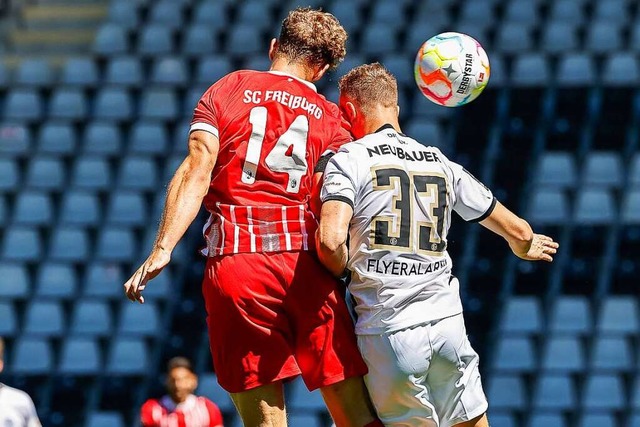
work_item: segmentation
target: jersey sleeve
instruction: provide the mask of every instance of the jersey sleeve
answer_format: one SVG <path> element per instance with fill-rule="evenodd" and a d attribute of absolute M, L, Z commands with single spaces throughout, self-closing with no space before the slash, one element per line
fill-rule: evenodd
<path fill-rule="evenodd" d="M 194 110 L 189 132 L 200 130 L 211 133 L 219 138 L 219 115 L 220 111 L 219 100 L 229 94 L 229 89 L 232 84 L 232 74 L 229 74 L 216 82 L 204 93 L 198 102 Z"/>
<path fill-rule="evenodd" d="M 354 167 L 356 163 L 352 158 L 348 149 L 343 147 L 340 151 L 329 160 L 325 172 L 323 185 L 321 191 L 321 199 L 323 203 L 330 200 L 337 200 L 348 204 L 353 208 L 356 202 L 358 177 L 357 174 L 357 168 Z"/>
<path fill-rule="evenodd" d="M 154 407 L 158 404 L 152 399 L 146 401 L 143 405 L 141 409 L 141 423 L 143 427 L 154 427 L 158 425 L 159 420 L 154 420 Z"/>
<path fill-rule="evenodd" d="M 472 222 L 478 222 L 483 220 L 491 214 L 497 202 L 490 189 L 487 187 L 474 176 L 460 165 L 447 159 L 442 156 L 448 164 L 453 174 L 453 187 L 455 194 L 455 202 L 453 208 L 465 221 Z"/>
<path fill-rule="evenodd" d="M 29 427 L 41 427 L 41 424 L 39 419 L 37 413 L 35 406 L 32 399 L 28 396 L 28 401 L 26 411 L 27 409 L 27 412 L 26 417 L 27 421 L 26 425 Z"/>
<path fill-rule="evenodd" d="M 205 398 L 205 402 L 209 416 L 210 423 L 208 427 L 219 427 L 223 426 L 223 418 L 221 412 L 218 407 L 218 406 L 214 404 L 211 400 Z"/>

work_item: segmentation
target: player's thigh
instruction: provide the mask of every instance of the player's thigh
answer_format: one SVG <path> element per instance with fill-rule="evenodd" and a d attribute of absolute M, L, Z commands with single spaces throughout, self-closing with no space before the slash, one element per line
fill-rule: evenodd
<path fill-rule="evenodd" d="M 299 373 L 293 354 L 294 338 L 284 305 L 286 294 L 281 275 L 281 261 L 265 254 L 235 254 L 209 259 L 203 283 L 203 293 L 208 314 L 207 319 L 212 356 L 221 386 L 231 392 L 238 392 L 261 386 Z"/>
<path fill-rule="evenodd" d="M 316 259 L 315 254 L 300 252 L 297 257 L 293 269 L 293 275 L 287 297 L 288 302 L 287 307 L 293 322 L 296 338 L 295 355 L 305 383 L 310 389 L 314 389 L 336 383 L 346 378 L 365 375 L 367 369 L 358 349 L 355 336 L 353 323 L 344 300 L 344 289 Z"/>
<path fill-rule="evenodd" d="M 479 357 L 472 347 L 467 337 L 462 314 L 443 319 L 433 325 L 431 343 L 434 353 L 429 371 L 428 384 L 435 407 L 442 420 L 442 426 L 450 426 L 469 421 L 482 416 L 487 411 L 487 401 L 483 389 L 479 369 Z"/>
<path fill-rule="evenodd" d="M 270 427 L 286 426 L 286 416 L 283 386 L 281 381 L 276 382 L 246 391 L 237 393 L 231 393 L 230 395 L 242 420 L 244 426 L 263 427 L 261 426 Z"/>

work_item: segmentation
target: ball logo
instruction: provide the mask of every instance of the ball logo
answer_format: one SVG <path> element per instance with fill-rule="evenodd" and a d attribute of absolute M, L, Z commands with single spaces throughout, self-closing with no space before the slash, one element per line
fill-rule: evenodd
<path fill-rule="evenodd" d="M 484 72 L 480 72 L 478 76 L 478 82 L 481 83 L 483 82 L 485 77 L 485 73 Z"/>

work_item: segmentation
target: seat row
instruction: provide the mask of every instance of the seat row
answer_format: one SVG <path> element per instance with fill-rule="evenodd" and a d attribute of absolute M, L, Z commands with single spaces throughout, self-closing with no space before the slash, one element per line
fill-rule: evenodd
<path fill-rule="evenodd" d="M 562 411 L 551 411 L 547 410 L 523 415 L 524 422 L 518 422 L 518 418 L 511 411 L 497 410 L 494 411 L 490 410 L 489 417 L 492 426 L 499 427 L 605 427 L 640 427 L 640 413 L 636 412 L 631 414 L 627 417 L 620 416 L 613 413 L 594 410 L 587 410 L 575 415 L 568 415 Z M 622 421 L 626 417 L 626 422 Z"/>

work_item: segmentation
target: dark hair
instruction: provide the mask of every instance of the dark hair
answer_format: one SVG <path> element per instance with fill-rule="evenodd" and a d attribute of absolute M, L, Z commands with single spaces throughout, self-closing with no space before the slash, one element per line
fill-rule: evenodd
<path fill-rule="evenodd" d="M 167 364 L 167 372 L 169 372 L 177 368 L 184 368 L 192 372 L 193 373 L 195 373 L 191 363 L 188 359 L 184 357 L 178 356 L 179 357 L 174 357 L 169 360 Z"/>

